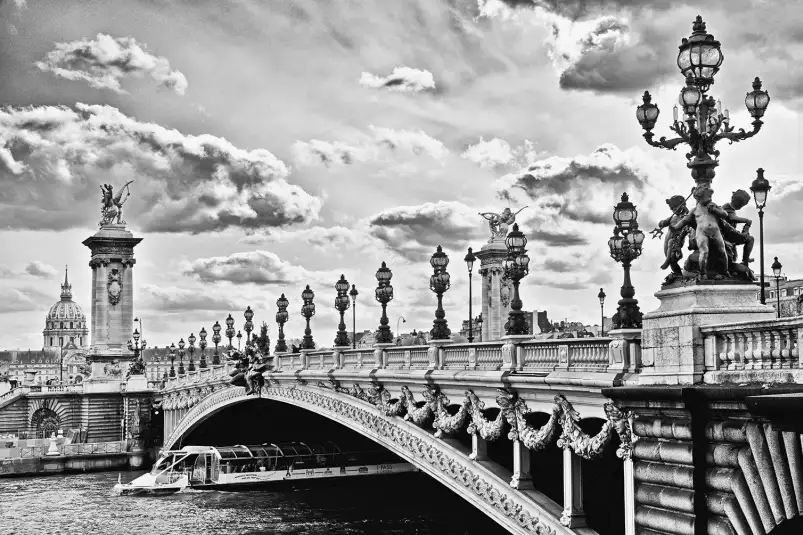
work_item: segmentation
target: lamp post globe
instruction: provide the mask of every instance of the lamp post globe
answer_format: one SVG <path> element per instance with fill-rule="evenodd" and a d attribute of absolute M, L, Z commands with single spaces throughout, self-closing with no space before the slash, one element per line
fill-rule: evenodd
<path fill-rule="evenodd" d="M 476 260 L 476 256 L 474 255 L 471 247 L 470 246 L 464 260 L 468 268 L 469 280 L 469 305 L 468 338 L 468 342 L 472 343 L 474 338 L 473 335 L 473 326 L 472 303 L 473 299 L 472 292 L 472 272 L 474 263 Z"/>

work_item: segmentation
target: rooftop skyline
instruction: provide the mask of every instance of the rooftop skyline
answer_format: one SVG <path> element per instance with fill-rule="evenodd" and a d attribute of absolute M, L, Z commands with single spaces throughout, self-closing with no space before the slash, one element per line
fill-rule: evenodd
<path fill-rule="evenodd" d="M 791 60 L 803 52 L 797 1 L 773 2 L 771 10 L 756 0 L 717 0 L 698 8 L 684 1 L 525 2 L 510 0 L 333 4 L 297 0 L 263 5 L 250 1 L 173 3 L 107 1 L 101 4 L 14 0 L 0 3 L 0 64 L 4 73 L 0 101 L 0 245 L 6 253 L 0 264 L 0 348 L 40 348 L 45 313 L 58 298 L 64 263 L 68 265 L 74 300 L 89 314 L 90 288 L 89 250 L 80 243 L 96 231 L 100 213 L 100 184 L 133 182 L 124 217 L 134 235 L 145 239 L 136 249 L 135 308 L 149 344 L 166 345 L 232 315 L 241 330 L 245 306 L 252 306 L 256 326 L 267 320 L 274 343 L 276 300 L 282 292 L 290 301 L 287 338 L 303 335 L 300 294 L 307 283 L 316 293 L 312 333 L 319 346 L 331 346 L 338 324 L 334 285 L 341 273 L 358 288 L 357 330 L 376 329 L 380 315 L 374 273 L 384 259 L 393 271 L 394 300 L 387 306 L 392 330 L 399 315 L 415 326 L 431 326 L 437 299 L 429 289 L 429 257 L 440 243 L 450 258 L 451 287 L 443 299 L 452 332 L 468 317 L 468 277 L 463 258 L 469 245 L 478 251 L 491 234 L 478 212 L 528 207 L 516 219 L 529 241 L 530 273 L 521 283 L 524 308 L 592 324 L 599 323 L 598 288 L 607 292 L 605 315 L 614 314 L 622 270 L 608 255 L 612 208 L 625 190 L 638 208 L 640 227 L 646 232 L 670 214 L 664 200 L 693 186 L 682 151 L 660 151 L 645 144 L 634 110 L 647 89 L 662 111 L 654 132 L 664 136 L 683 80 L 676 65 L 677 47 L 699 13 L 721 44 L 725 60 L 710 93 L 721 100 L 736 128 L 750 127 L 743 96 L 758 75 L 772 98 L 760 135 L 737 145 L 722 144 L 713 197 L 721 206 L 738 187 L 747 190 L 760 166 L 772 185 L 765 216 L 765 262 L 778 255 L 789 278 L 799 277 L 803 253 L 797 241 L 800 234 L 803 65 Z M 633 266 L 633 283 L 643 312 L 655 310 L 661 281 L 662 241 L 648 239 Z M 753 235 L 759 234 L 753 202 L 739 213 L 754 220 Z M 481 309 L 475 265 L 474 315 Z"/>

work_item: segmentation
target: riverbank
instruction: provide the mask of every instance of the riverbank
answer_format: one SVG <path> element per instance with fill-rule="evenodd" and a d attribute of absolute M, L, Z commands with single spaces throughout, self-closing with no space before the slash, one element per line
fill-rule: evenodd
<path fill-rule="evenodd" d="M 144 451 L 122 451 L 85 454 L 51 455 L 21 458 L 22 457 L 0 459 L 0 478 L 9 477 L 43 476 L 41 475 L 128 470 L 141 470 L 152 464 L 155 452 L 151 452 Z"/>

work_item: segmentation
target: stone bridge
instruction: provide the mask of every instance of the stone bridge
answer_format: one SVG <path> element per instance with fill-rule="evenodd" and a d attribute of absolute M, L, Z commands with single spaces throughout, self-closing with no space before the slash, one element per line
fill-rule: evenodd
<path fill-rule="evenodd" d="M 374 349 L 319 351 L 276 355 L 274 370 L 265 373 L 266 384 L 260 396 L 313 411 L 376 441 L 462 496 L 513 533 L 596 533 L 586 526 L 582 490 L 581 461 L 599 459 L 608 449 L 626 459 L 629 455 L 629 422 L 601 393 L 601 389 L 620 385 L 627 374 L 627 363 L 622 361 L 629 351 L 638 353 L 638 339 L 616 344 L 612 352 L 609 337 L 543 341 L 519 340 L 438 346 L 381 347 Z M 230 367 L 224 364 L 171 379 L 160 393 L 165 417 L 165 448 L 179 447 L 190 432 L 215 413 L 229 406 L 257 399 L 239 387 L 228 386 Z M 563 449 L 563 498 L 558 504 L 537 489 L 530 472 L 531 453 L 556 444 Z M 490 441 L 508 441 L 513 468 L 509 471 L 488 457 L 487 446 Z M 470 447 L 459 435 L 470 436 Z"/>
<path fill-rule="evenodd" d="M 714 323 L 697 328 L 699 381 L 681 385 L 677 379 L 656 381 L 655 369 L 642 362 L 641 331 L 614 331 L 611 338 L 549 340 L 507 339 L 500 342 L 317 351 L 276 355 L 260 397 L 307 409 L 341 424 L 381 444 L 469 501 L 512 533 L 664 535 L 784 535 L 803 532 L 803 423 L 797 415 L 803 398 L 798 350 L 803 329 L 803 318 Z M 186 436 L 216 412 L 257 398 L 227 384 L 231 368 L 225 364 L 170 379 L 158 396 L 165 413 L 165 448 L 179 447 Z M 624 525 L 598 528 L 585 518 L 608 488 L 617 495 L 615 501 Z M 562 467 L 561 495 L 544 491 L 549 460 L 541 454 L 558 445 Z M 488 455 L 489 442 L 509 444 L 510 467 Z M 586 470 L 607 479 L 594 481 L 595 492 L 583 492 Z"/>

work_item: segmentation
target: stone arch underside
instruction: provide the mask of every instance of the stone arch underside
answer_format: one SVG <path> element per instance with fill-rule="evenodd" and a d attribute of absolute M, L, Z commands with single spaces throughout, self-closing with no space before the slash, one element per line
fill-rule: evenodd
<path fill-rule="evenodd" d="M 444 485 L 482 511 L 511 533 L 533 533 L 539 535 L 571 534 L 576 532 L 560 524 L 557 517 L 535 502 L 531 496 L 539 492 L 514 490 L 507 481 L 487 468 L 470 460 L 464 453 L 415 425 L 402 419 L 386 416 L 369 403 L 335 391 L 296 385 L 291 387 L 272 386 L 263 388 L 262 398 L 290 404 L 316 413 L 341 424 L 385 447 Z M 254 399 L 239 388 L 227 388 L 210 394 L 190 409 L 165 442 L 165 449 L 170 449 L 210 416 L 232 405 Z"/>
<path fill-rule="evenodd" d="M 31 418 L 30 425 L 31 430 L 35 431 L 38 437 L 49 437 L 52 433 L 56 433 L 61 427 L 61 422 L 57 414 L 52 410 L 48 408 L 41 408 L 34 412 Z"/>

